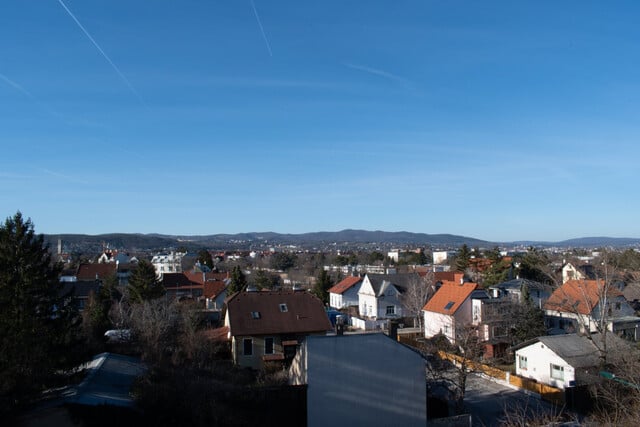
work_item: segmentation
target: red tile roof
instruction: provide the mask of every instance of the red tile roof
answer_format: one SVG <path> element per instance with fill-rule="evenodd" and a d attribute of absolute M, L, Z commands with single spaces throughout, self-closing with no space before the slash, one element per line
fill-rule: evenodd
<path fill-rule="evenodd" d="M 214 298 L 224 291 L 228 285 L 224 282 L 220 281 L 209 281 L 204 284 L 203 296 L 207 298 Z"/>
<path fill-rule="evenodd" d="M 211 340 L 216 341 L 228 341 L 229 326 L 224 326 L 222 327 L 213 329 L 205 330 L 203 333 L 205 337 Z"/>
<path fill-rule="evenodd" d="M 460 283 L 464 277 L 464 273 L 458 272 L 454 272 L 448 271 L 450 272 L 435 272 L 434 275 L 434 281 L 436 282 L 441 281 L 439 282 L 448 281 Z"/>
<path fill-rule="evenodd" d="M 424 310 L 449 315 L 453 315 L 463 303 L 471 294 L 477 288 L 477 284 L 468 282 L 461 284 L 445 282 L 438 290 L 422 309 Z"/>
<path fill-rule="evenodd" d="M 332 328 L 322 301 L 307 291 L 271 291 L 267 292 L 238 292 L 227 300 L 227 308 L 231 333 L 235 336 L 249 336 L 256 335 L 298 333 L 317 333 L 326 331 Z"/>
<path fill-rule="evenodd" d="M 185 277 L 191 281 L 196 283 L 203 284 L 209 281 L 221 281 L 229 278 L 229 273 L 205 272 L 207 273 L 191 271 L 187 271 L 183 273 Z"/>
<path fill-rule="evenodd" d="M 340 294 L 345 292 L 352 287 L 364 279 L 361 277 L 355 276 L 351 276 L 344 279 L 338 283 L 328 290 L 329 293 Z"/>
<path fill-rule="evenodd" d="M 601 280 L 569 280 L 553 292 L 551 296 L 544 305 L 545 309 L 589 315 L 598 303 L 601 297 L 605 296 L 605 291 L 603 288 L 605 282 Z M 606 292 L 606 296 L 610 298 L 614 298 L 623 294 L 615 288 L 610 287 Z"/>

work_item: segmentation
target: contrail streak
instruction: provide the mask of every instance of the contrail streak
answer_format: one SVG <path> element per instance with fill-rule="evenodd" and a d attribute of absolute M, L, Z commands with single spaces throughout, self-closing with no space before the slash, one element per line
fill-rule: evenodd
<path fill-rule="evenodd" d="M 19 84 L 0 73 L 0 79 L 10 86 L 31 100 L 40 107 L 48 113 L 58 118 L 62 118 L 62 116 L 50 108 L 33 95 L 23 87 Z"/>
<path fill-rule="evenodd" d="M 37 102 L 37 100 L 31 93 L 26 90 L 20 85 L 2 74 L 0 74 L 0 79 L 24 95 Z"/>
<path fill-rule="evenodd" d="M 253 0 L 250 0 L 253 10 L 263 38 L 267 48 L 270 56 L 273 57 L 272 52 L 269 41 L 268 40 L 264 30 L 260 19 L 256 8 Z"/>
<path fill-rule="evenodd" d="M 126 77 L 115 64 L 94 39 L 90 34 L 79 21 L 62 0 L 58 0 L 59 4 L 64 8 L 67 13 L 75 22 L 82 31 L 100 53 L 111 66 L 115 71 L 121 79 L 140 102 L 141 104 L 146 105 L 136 90 Z"/>

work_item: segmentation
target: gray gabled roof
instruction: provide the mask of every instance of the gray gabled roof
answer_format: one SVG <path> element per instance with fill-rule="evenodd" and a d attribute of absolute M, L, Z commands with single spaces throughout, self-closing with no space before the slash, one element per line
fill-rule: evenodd
<path fill-rule="evenodd" d="M 538 338 L 539 341 L 546 346 L 571 366 L 575 368 L 597 366 L 600 361 L 600 352 L 594 343 L 586 337 L 573 334 L 566 335 L 544 336 Z"/>
<path fill-rule="evenodd" d="M 511 348 L 514 352 L 522 348 L 539 343 L 547 347 L 571 366 L 575 368 L 597 367 L 601 362 L 601 354 L 600 350 L 604 348 L 602 335 L 596 333 L 589 336 L 585 336 L 574 334 L 570 334 L 543 336 L 524 342 Z M 629 344 L 614 334 L 610 332 L 606 334 L 606 346 L 608 353 L 623 352 L 629 349 Z"/>
<path fill-rule="evenodd" d="M 394 286 L 400 293 L 404 293 L 407 288 L 411 285 L 413 281 L 417 281 L 418 283 L 422 280 L 418 274 L 414 273 L 404 273 L 400 274 L 366 274 L 370 281 L 376 296 L 382 296 L 390 286 Z"/>

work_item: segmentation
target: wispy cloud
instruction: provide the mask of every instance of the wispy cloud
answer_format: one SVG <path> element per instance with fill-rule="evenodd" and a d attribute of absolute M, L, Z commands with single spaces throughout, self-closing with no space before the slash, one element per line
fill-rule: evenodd
<path fill-rule="evenodd" d="M 370 67 L 352 63 L 344 63 L 345 66 L 354 70 L 360 71 L 376 76 L 380 77 L 397 82 L 405 84 L 409 84 L 408 80 L 402 77 L 386 71 Z"/>
<path fill-rule="evenodd" d="M 39 168 L 40 171 L 48 175 L 64 179 L 64 180 L 76 183 L 83 184 L 89 184 L 89 182 L 75 177 L 54 171 L 44 168 Z"/>
<path fill-rule="evenodd" d="M 58 0 L 59 3 L 91 42 L 94 46 L 105 59 L 111 66 L 120 78 L 139 101 L 141 104 L 145 105 L 145 104 L 138 92 L 127 78 L 121 71 L 95 40 L 66 5 L 62 0 Z"/>
<path fill-rule="evenodd" d="M 253 0 L 250 0 L 251 5 L 255 16 L 263 38 L 270 56 L 273 57 L 271 47 L 266 35 L 262 24 L 256 8 Z"/>

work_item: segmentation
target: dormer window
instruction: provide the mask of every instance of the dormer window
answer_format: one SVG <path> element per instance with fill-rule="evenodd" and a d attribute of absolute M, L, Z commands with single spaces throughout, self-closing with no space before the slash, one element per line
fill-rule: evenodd
<path fill-rule="evenodd" d="M 255 311 L 251 312 L 251 317 L 254 319 L 260 319 L 261 317 L 260 312 L 258 311 Z"/>
<path fill-rule="evenodd" d="M 285 303 L 281 303 L 280 305 L 279 303 L 279 307 L 280 311 L 284 313 L 284 312 L 288 312 L 288 308 L 286 304 Z"/>

